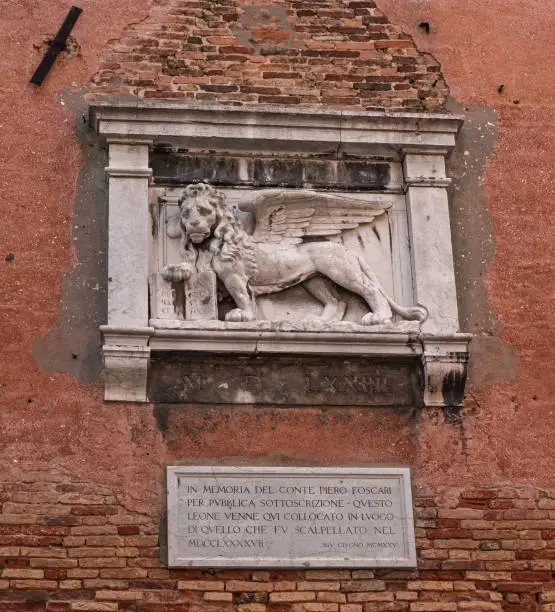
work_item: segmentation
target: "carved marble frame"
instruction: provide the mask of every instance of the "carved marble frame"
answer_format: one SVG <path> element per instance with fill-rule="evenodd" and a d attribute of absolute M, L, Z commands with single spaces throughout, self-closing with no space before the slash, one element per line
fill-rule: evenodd
<path fill-rule="evenodd" d="M 451 180 L 446 176 L 445 159 L 454 146 L 463 118 L 449 114 L 390 113 L 309 109 L 195 106 L 163 102 L 125 102 L 99 101 L 90 105 L 90 125 L 107 144 L 109 156 L 107 173 L 109 209 L 108 220 L 108 322 L 101 327 L 105 368 L 105 400 L 147 402 L 147 376 L 151 351 L 170 350 L 249 353 L 253 352 L 346 355 L 420 356 L 424 373 L 423 406 L 454 408 L 461 407 L 466 377 L 467 348 L 471 335 L 459 332 L 447 190 Z M 278 156 L 289 152 L 308 154 L 333 149 L 339 154 L 353 154 L 370 160 L 395 155 L 403 164 L 403 191 L 407 202 L 411 266 L 415 302 L 425 304 L 430 314 L 419 333 L 365 333 L 189 330 L 156 329 L 149 325 L 148 292 L 149 254 L 153 248 L 149 204 L 149 182 L 153 173 L 149 166 L 149 151 L 156 143 L 173 144 L 181 148 L 218 150 L 231 152 L 262 151 Z"/>

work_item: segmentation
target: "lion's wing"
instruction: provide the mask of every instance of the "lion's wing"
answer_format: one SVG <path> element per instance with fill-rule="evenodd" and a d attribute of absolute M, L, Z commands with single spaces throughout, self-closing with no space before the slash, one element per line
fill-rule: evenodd
<path fill-rule="evenodd" d="M 255 242 L 265 243 L 296 244 L 301 243 L 304 237 L 337 235 L 346 230 L 355 228 L 364 223 L 370 223 L 390 207 L 391 203 L 372 202 L 306 190 L 295 190 L 273 189 L 259 192 L 239 203 L 239 208 L 254 213 L 256 221 L 255 229 L 251 239 Z"/>

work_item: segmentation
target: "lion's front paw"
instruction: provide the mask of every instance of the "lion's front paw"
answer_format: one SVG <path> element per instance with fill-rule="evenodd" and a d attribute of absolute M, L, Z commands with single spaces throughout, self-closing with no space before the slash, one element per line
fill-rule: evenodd
<path fill-rule="evenodd" d="M 364 325 L 383 325 L 390 324 L 392 321 L 391 317 L 388 317 L 373 313 L 368 313 L 362 317 L 361 323 Z"/>
<path fill-rule="evenodd" d="M 239 308 L 235 308 L 226 314 L 225 320 L 231 322 L 242 322 L 251 321 L 255 319 L 254 313 L 249 310 L 243 310 Z"/>
<path fill-rule="evenodd" d="M 166 266 L 161 270 L 160 274 L 162 275 L 163 279 L 169 282 L 175 282 L 184 281 L 189 279 L 193 271 L 191 267 L 187 264 L 182 263 L 180 264 L 174 264 Z"/>

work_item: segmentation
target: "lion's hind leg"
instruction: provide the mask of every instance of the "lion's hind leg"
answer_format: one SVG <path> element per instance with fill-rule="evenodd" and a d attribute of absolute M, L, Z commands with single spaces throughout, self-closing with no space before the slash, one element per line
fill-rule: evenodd
<path fill-rule="evenodd" d="M 342 321 L 346 308 L 346 303 L 342 301 L 337 292 L 334 283 L 326 278 L 320 276 L 316 276 L 304 282 L 303 285 L 308 292 L 316 299 L 323 304 L 324 308 L 322 313 L 318 319 L 325 321 Z"/>
<path fill-rule="evenodd" d="M 362 324 L 366 325 L 389 324 L 392 319 L 392 310 L 381 285 L 374 274 L 367 274 L 362 267 L 358 256 L 351 253 L 341 245 L 333 243 L 326 243 L 318 248 L 312 245 L 308 249 L 316 269 L 321 274 L 325 276 L 338 285 L 362 297 L 368 304 L 372 312 L 365 315 L 362 319 Z"/>

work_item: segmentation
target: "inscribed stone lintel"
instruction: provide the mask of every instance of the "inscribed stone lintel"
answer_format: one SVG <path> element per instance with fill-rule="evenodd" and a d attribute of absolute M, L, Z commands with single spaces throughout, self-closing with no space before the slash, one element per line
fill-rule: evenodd
<path fill-rule="evenodd" d="M 275 354 L 241 355 L 171 352 L 164 354 L 155 351 L 151 358 L 149 381 L 149 399 L 156 403 L 244 404 L 362 406 L 389 407 L 410 409 L 420 404 L 421 375 L 418 358 L 367 357 Z"/>
<path fill-rule="evenodd" d="M 98 103 L 91 107 L 91 122 L 109 146 L 109 263 L 108 324 L 102 327 L 107 374 L 106 399 L 137 401 L 202 401 L 275 403 L 276 394 L 254 394 L 242 378 L 219 379 L 209 358 L 195 376 L 205 380 L 205 388 L 179 390 L 180 368 L 193 353 L 269 354 L 330 356 L 328 367 L 342 367 L 341 356 L 414 359 L 424 383 L 420 398 L 398 391 L 413 386 L 414 375 L 386 386 L 400 398 L 398 405 L 460 406 L 466 375 L 468 335 L 459 333 L 450 233 L 444 157 L 452 149 L 461 120 L 454 115 L 364 113 L 190 106 L 161 103 L 118 104 Z M 372 392 L 367 402 L 352 389 L 378 389 L 375 374 L 360 372 L 361 360 L 344 380 L 344 402 L 356 405 L 381 405 Z M 335 403 L 338 396 L 315 393 L 307 375 L 296 384 L 304 389 L 302 402 Z M 209 379 L 230 393 L 208 393 Z M 319 159 L 330 146 L 338 158 Z M 194 149 L 214 151 L 214 159 L 202 152 L 196 161 Z M 340 162 L 339 149 L 356 161 Z M 168 351 L 182 356 L 163 364 Z M 284 367 L 281 375 L 291 378 L 294 371 Z M 264 374 L 261 370 L 249 379 L 250 385 Z M 147 372 L 154 381 L 147 390 Z M 274 381 L 278 390 L 286 379 Z M 151 165 L 156 169 L 150 185 Z M 395 403 L 382 396 L 384 405 Z"/>
<path fill-rule="evenodd" d="M 173 567 L 334 568 L 416 567 L 416 559 L 410 477 L 409 468 L 301 468 L 176 466 L 167 468 L 168 514 L 168 566 Z"/>

